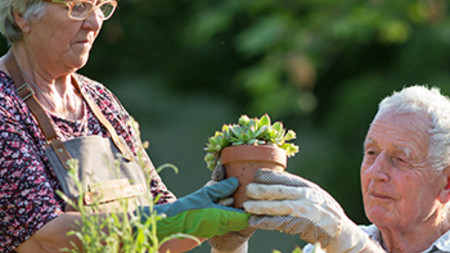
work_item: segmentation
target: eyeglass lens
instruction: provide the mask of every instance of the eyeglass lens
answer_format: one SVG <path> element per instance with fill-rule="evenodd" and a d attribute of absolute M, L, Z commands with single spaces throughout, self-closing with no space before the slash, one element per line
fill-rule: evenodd
<path fill-rule="evenodd" d="M 92 2 L 79 1 L 81 2 L 73 3 L 70 13 L 70 15 L 74 18 L 78 19 L 82 19 L 86 18 L 95 7 Z M 104 2 L 99 5 L 99 9 L 101 10 L 102 15 L 102 19 L 107 19 L 111 17 L 115 7 L 112 2 Z"/>

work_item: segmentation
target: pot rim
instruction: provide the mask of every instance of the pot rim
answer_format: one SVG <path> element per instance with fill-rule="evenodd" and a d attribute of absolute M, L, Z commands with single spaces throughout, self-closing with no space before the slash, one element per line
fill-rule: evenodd
<path fill-rule="evenodd" d="M 250 162 L 271 162 L 276 163 L 286 168 L 287 164 L 287 156 L 286 151 L 280 148 L 275 145 L 267 144 L 261 145 L 241 145 L 229 146 L 223 149 L 220 156 L 221 162 L 223 165 L 237 162 L 241 162 L 245 161 Z"/>

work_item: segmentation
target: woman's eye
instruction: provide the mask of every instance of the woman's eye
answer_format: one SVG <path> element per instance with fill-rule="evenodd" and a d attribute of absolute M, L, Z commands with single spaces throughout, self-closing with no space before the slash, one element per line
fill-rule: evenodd
<path fill-rule="evenodd" d="M 84 2 L 77 2 L 79 3 L 75 3 L 72 7 L 72 12 L 81 13 L 82 13 L 88 10 L 90 6 L 88 6 L 90 5 Z"/>

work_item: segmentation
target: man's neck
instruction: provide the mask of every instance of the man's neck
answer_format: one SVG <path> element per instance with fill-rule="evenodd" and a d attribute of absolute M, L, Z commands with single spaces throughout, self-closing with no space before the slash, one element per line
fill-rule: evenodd
<path fill-rule="evenodd" d="M 437 240 L 448 231 L 450 230 L 450 222 L 445 219 L 445 220 L 436 225 L 430 226 L 426 226 L 426 223 L 421 226 L 417 226 L 409 228 L 410 229 L 400 230 L 396 229 L 379 227 L 381 234 L 383 247 L 390 253 L 410 253 L 421 252 L 427 249 Z"/>

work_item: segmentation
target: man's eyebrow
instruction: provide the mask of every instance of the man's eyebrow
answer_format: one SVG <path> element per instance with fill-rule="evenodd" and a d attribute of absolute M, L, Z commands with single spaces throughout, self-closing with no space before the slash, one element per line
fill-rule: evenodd
<path fill-rule="evenodd" d="M 411 154 L 411 149 L 407 148 L 408 147 L 403 147 L 396 145 L 394 145 L 395 149 L 398 150 L 399 150 L 405 154 L 406 154 L 407 158 L 410 158 Z"/>
<path fill-rule="evenodd" d="M 411 149 L 409 148 L 396 145 L 394 145 L 395 150 L 398 150 L 402 152 L 409 158 L 411 157 Z M 364 142 L 364 146 L 370 145 L 373 144 L 377 144 L 375 143 L 377 142 L 370 138 L 367 138 Z"/>
<path fill-rule="evenodd" d="M 369 138 L 367 138 L 364 142 L 363 144 L 365 145 L 363 146 L 376 143 L 373 139 Z"/>

